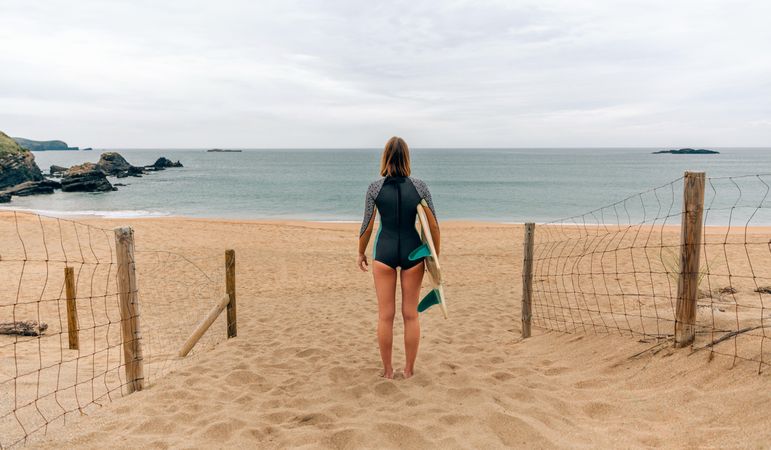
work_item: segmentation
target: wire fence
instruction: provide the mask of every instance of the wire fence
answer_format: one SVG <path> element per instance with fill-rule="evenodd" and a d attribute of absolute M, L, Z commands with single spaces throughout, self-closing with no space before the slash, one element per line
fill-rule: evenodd
<path fill-rule="evenodd" d="M 734 363 L 740 360 L 755 362 L 760 370 L 771 365 L 771 351 L 768 340 L 771 321 L 771 205 L 769 197 L 771 174 L 706 178 L 702 213 L 683 218 L 689 211 L 684 212 L 684 177 L 587 213 L 537 226 L 533 243 L 531 305 L 532 325 L 546 329 L 570 333 L 617 334 L 638 338 L 642 341 L 664 343 L 674 339 L 676 322 L 684 323 L 677 303 L 687 304 L 687 279 L 693 280 L 698 288 L 694 290 L 695 312 L 692 322 L 694 337 L 692 348 L 731 357 Z M 695 251 L 699 268 L 692 273 L 681 267 L 686 247 L 684 226 L 692 227 L 697 216 L 703 221 Z"/>
<path fill-rule="evenodd" d="M 127 379 L 123 327 L 128 318 L 121 315 L 121 295 L 137 295 L 140 299 L 141 332 L 135 334 L 142 347 L 140 362 L 144 374 L 142 382 L 148 385 L 183 361 L 177 354 L 184 341 L 225 291 L 225 269 L 221 255 L 201 253 L 191 257 L 172 252 L 144 248 L 140 238 L 134 256 L 136 287 L 132 289 L 121 288 L 115 234 L 113 230 L 69 220 L 13 211 L 0 212 L 0 449 L 21 444 L 55 426 L 64 424 L 74 416 L 87 415 L 97 408 L 130 392 L 133 380 Z M 198 353 L 226 338 L 224 318 L 218 318 L 213 330 L 206 333 L 190 355 Z"/>

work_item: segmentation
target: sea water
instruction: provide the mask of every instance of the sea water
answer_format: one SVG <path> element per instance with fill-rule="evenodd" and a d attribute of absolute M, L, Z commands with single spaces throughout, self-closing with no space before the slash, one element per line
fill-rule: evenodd
<path fill-rule="evenodd" d="M 199 149 L 116 149 L 133 165 L 150 165 L 160 156 L 183 162 L 184 168 L 167 170 L 135 178 L 109 179 L 114 183 L 126 183 L 113 193 L 65 193 L 15 198 L 5 208 L 34 210 L 53 215 L 99 215 L 117 217 L 163 216 L 168 215 L 246 219 L 296 219 L 338 221 L 361 221 L 367 185 L 378 177 L 380 149 L 246 149 L 239 153 L 214 153 Z M 771 149 L 722 148 L 719 155 L 687 155 L 653 154 L 652 148 L 490 149 L 415 149 L 411 151 L 413 176 L 423 179 L 431 190 L 439 219 L 464 219 L 510 222 L 546 222 L 587 212 L 679 178 L 685 170 L 705 171 L 710 178 L 771 173 Z M 88 161 L 96 162 L 103 150 L 35 152 L 37 163 L 46 173 L 51 164 L 67 166 Z M 744 206 L 762 206 L 752 219 L 752 224 L 771 224 L 768 199 L 763 197 L 763 178 L 743 184 L 739 191 Z M 724 181 L 720 186 L 721 193 L 710 223 L 728 222 L 730 206 L 737 201 L 730 182 Z M 630 206 L 627 220 L 642 220 L 646 212 Z M 679 212 L 682 193 L 676 192 L 676 203 Z M 748 219 L 749 212 L 742 217 L 733 221 Z"/>

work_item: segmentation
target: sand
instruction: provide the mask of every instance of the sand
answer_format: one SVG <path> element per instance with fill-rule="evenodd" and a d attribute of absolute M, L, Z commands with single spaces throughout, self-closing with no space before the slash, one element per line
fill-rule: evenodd
<path fill-rule="evenodd" d="M 303 222 L 246 222 L 168 218 L 113 221 L 88 219 L 88 223 L 108 228 L 129 223 L 135 229 L 138 248 L 168 250 L 187 255 L 213 273 L 222 265 L 224 248 L 234 248 L 237 256 L 238 337 L 225 341 L 223 323 L 215 324 L 213 333 L 219 336 L 192 357 L 158 371 L 144 391 L 105 402 L 33 439 L 29 447 L 96 448 L 287 448 L 339 448 L 766 447 L 771 440 L 771 380 L 768 373 L 758 375 L 758 365 L 717 355 L 711 360 L 707 351 L 676 350 L 667 345 L 656 353 L 644 351 L 653 345 L 631 336 L 549 332 L 534 326 L 531 339 L 520 340 L 521 250 L 522 226 L 487 223 L 442 222 L 443 262 L 451 320 L 445 321 L 436 307 L 421 315 L 422 339 L 414 378 L 380 379 L 380 362 L 375 336 L 376 304 L 371 275 L 359 272 L 354 265 L 358 225 Z M 174 321 L 180 308 L 155 306 L 142 311 L 147 324 Z M 397 318 L 394 359 L 396 369 L 403 367 L 401 328 Z M 176 344 L 189 331 L 180 329 L 168 338 Z M 10 361 L 7 352 L 0 354 L 4 367 Z M 12 237 L 1 235 L 0 248 Z M 147 335 L 164 336 L 156 327 Z"/>

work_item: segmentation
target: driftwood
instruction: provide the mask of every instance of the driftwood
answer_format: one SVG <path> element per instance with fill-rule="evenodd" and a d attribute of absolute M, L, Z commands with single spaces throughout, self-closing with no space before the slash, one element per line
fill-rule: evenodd
<path fill-rule="evenodd" d="M 15 322 L 10 322 L 0 323 L 0 334 L 11 335 L 34 336 L 42 335 L 47 330 L 48 326 L 46 323 L 39 323 L 36 321 L 19 321 Z"/>
<path fill-rule="evenodd" d="M 717 344 L 738 335 L 764 327 L 762 324 L 757 326 L 747 327 L 742 329 L 733 331 L 728 333 L 704 346 L 702 349 L 713 347 Z"/>

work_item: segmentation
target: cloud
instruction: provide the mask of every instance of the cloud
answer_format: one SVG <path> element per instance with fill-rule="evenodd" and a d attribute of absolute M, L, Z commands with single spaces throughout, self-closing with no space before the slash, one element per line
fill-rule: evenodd
<path fill-rule="evenodd" d="M 767 58 L 771 31 L 759 18 L 771 15 L 768 2 L 560 1 L 521 2 L 497 1 L 408 2 L 196 1 L 5 1 L 0 6 L 0 41 L 6 69 L 0 72 L 0 126 L 11 134 L 42 138 L 62 138 L 75 145 L 113 147 L 195 147 L 218 146 L 257 147 L 377 147 L 391 134 L 402 134 L 415 146 L 669 146 L 673 145 L 768 146 L 771 130 L 757 125 L 771 116 L 771 59 Z"/>

